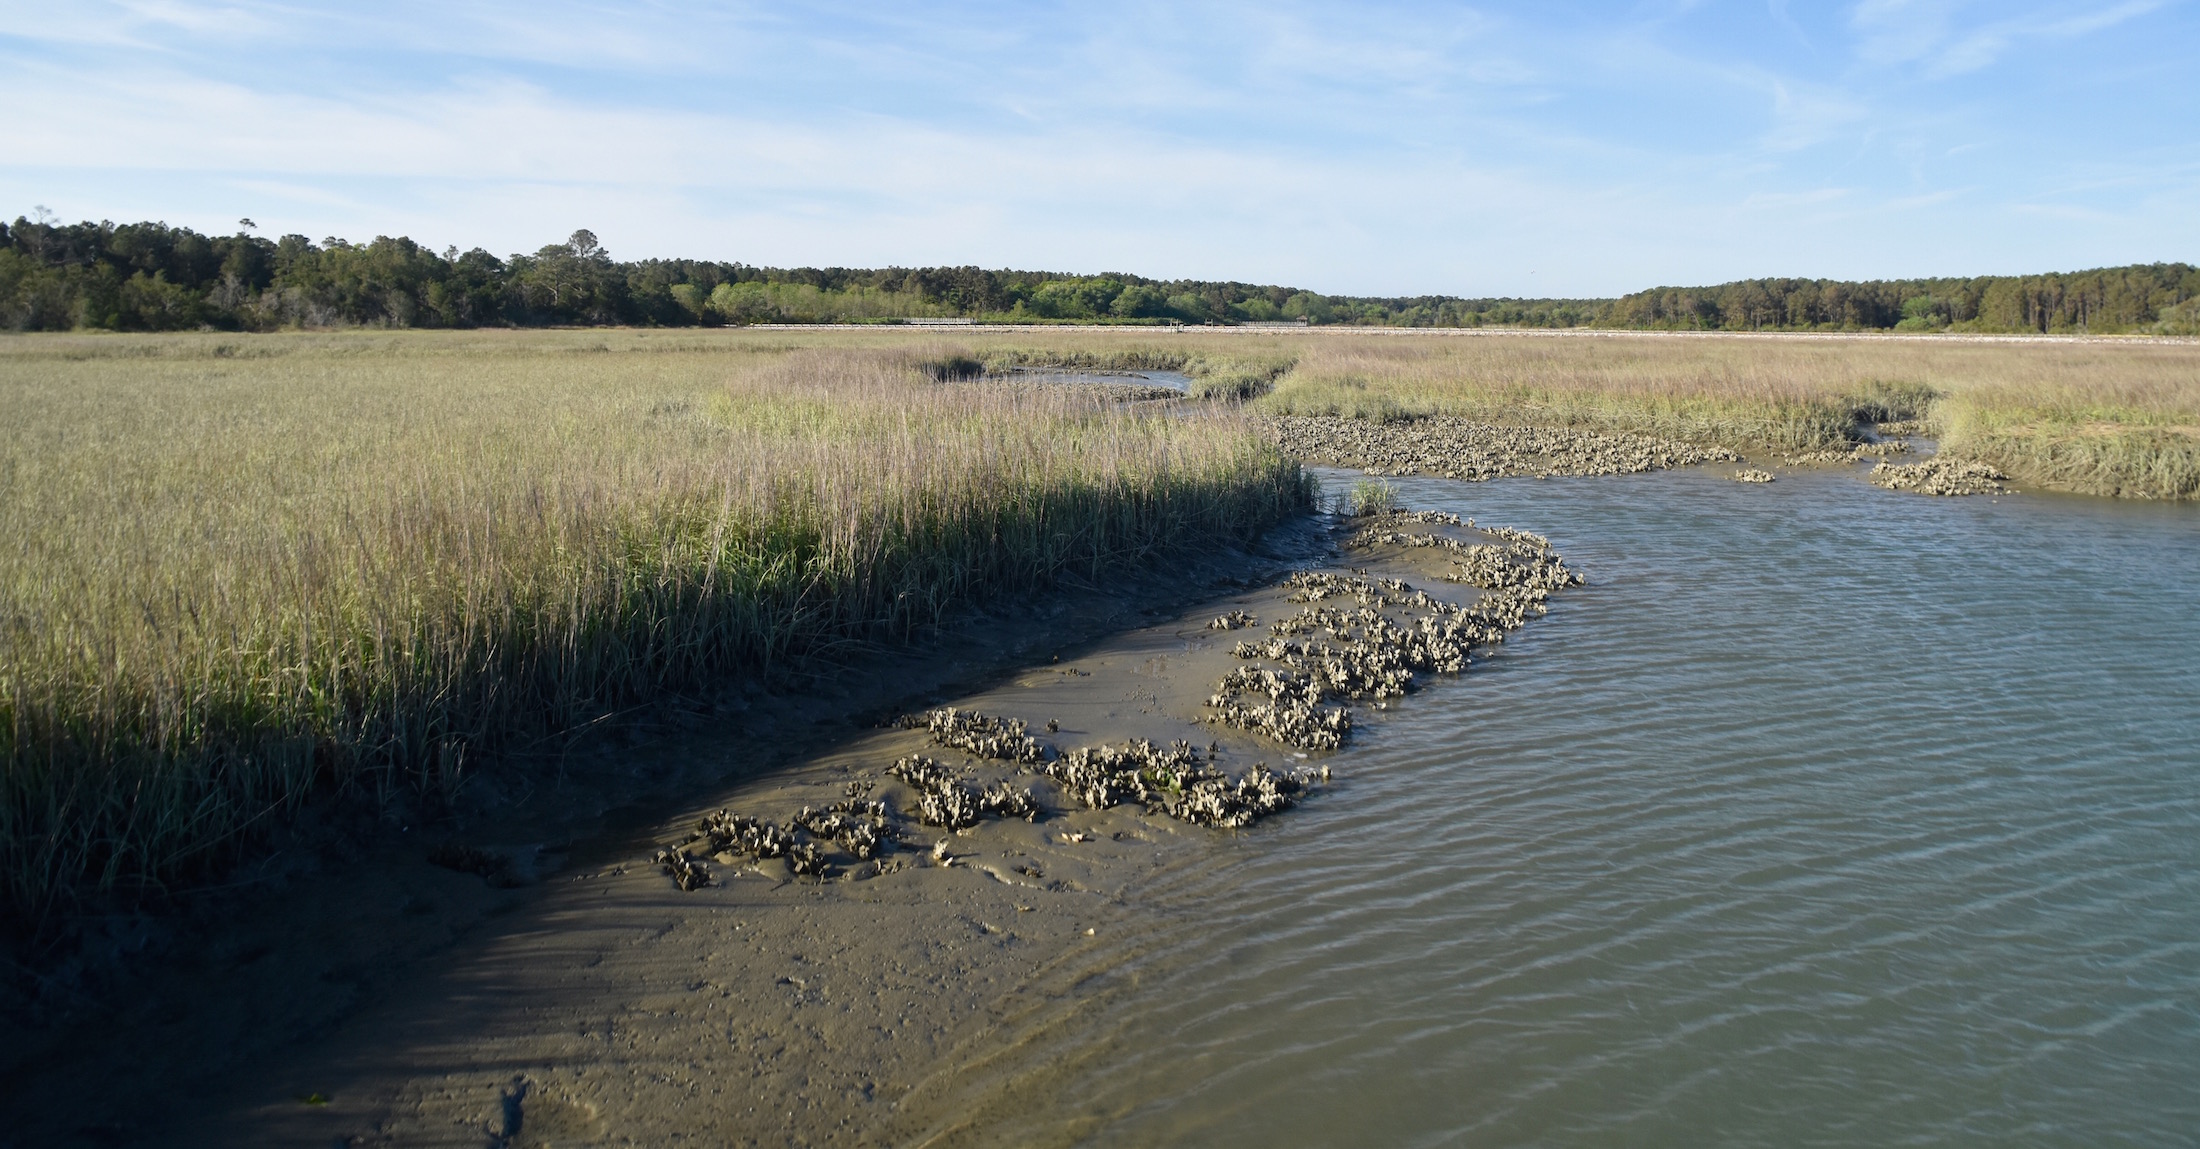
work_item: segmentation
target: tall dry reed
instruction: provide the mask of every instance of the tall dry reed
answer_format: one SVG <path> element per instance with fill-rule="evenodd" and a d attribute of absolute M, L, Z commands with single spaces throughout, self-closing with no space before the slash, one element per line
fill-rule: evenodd
<path fill-rule="evenodd" d="M 317 792 L 346 787 L 386 792 L 447 785 L 469 757 L 718 675 L 753 673 L 853 641 L 906 636 L 979 596 L 1103 574 L 1200 540 L 1243 538 L 1308 501 L 1305 477 L 1238 417 L 1119 409 L 1064 391 L 935 383 L 923 368 L 953 350 L 911 344 L 790 349 L 782 339 L 651 341 L 634 334 L 11 340 L 0 353 L 0 848 L 5 900 L 20 916 L 42 913 L 89 889 L 130 890 L 192 877 Z"/>

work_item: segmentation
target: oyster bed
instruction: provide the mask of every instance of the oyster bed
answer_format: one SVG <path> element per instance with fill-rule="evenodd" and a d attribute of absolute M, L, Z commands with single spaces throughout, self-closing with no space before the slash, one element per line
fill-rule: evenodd
<path fill-rule="evenodd" d="M 1471 481 L 1527 476 L 1594 476 L 1637 473 L 1710 463 L 1747 461 L 1740 454 L 1723 447 L 1666 440 L 1635 434 L 1611 434 L 1567 429 L 1503 426 L 1444 415 L 1384 423 L 1336 416 L 1283 416 L 1270 420 L 1272 436 L 1285 451 L 1313 461 L 1360 469 L 1373 476 L 1426 475 Z M 1911 454 L 1913 443 L 1897 436 L 1919 432 L 1917 423 L 1879 423 L 1883 438 L 1838 447 L 1785 453 L 1780 459 L 1785 466 L 1802 467 L 1876 462 L 1868 481 L 1883 488 L 1946 496 L 2006 493 L 2007 475 L 1984 463 L 1931 458 L 1908 464 L 1887 463 L 1888 457 Z M 1769 483 L 1776 479 L 1770 471 L 1745 466 L 1727 476 L 1738 483 Z"/>
<path fill-rule="evenodd" d="M 1913 448 L 1909 440 L 1897 438 L 1884 438 L 1841 447 L 1793 453 L 1783 456 L 1783 462 L 1789 466 L 1806 466 L 1847 464 L 1872 461 L 1894 455 L 1910 453 Z M 1881 434 L 1890 434 L 1890 424 L 1879 424 Z"/>
<path fill-rule="evenodd" d="M 1093 1006 L 1095 986 L 1125 975 L 1124 949 L 1151 927 L 1153 885 L 1199 874 L 1236 849 L 1234 833 L 1326 836 L 1314 820 L 1269 826 L 1294 808 L 1356 786 L 1348 750 L 1416 691 L 1467 668 L 1575 579 L 1541 539 L 1440 514 L 1309 516 L 1274 532 L 1257 552 L 1193 555 L 1166 574 L 975 614 L 932 652 L 859 656 L 799 690 L 741 692 L 699 708 L 648 743 L 607 735 L 561 757 L 565 788 L 551 802 L 516 784 L 499 799 L 483 783 L 482 814 L 347 873 L 347 898 L 290 900 L 253 935 L 177 974 L 147 1018 L 203 1011 L 203 1023 L 134 1022 L 100 1044 L 148 1048 L 130 1111 L 146 1130 L 189 1129 L 208 1144 L 439 1144 L 484 1129 L 490 1143 L 542 1142 L 672 1144 L 704 1133 L 715 1144 L 921 1143 L 971 1117 L 957 1091 L 974 1065 L 998 1055 L 1002 1019 Z M 668 822 L 648 808 L 679 792 L 686 809 Z"/>
<path fill-rule="evenodd" d="M 1666 440 L 1630 433 L 1611 434 L 1570 429 L 1504 426 L 1452 416 L 1433 416 L 1389 423 L 1331 416 L 1282 416 L 1271 420 L 1272 434 L 1284 451 L 1310 460 L 1360 469 L 1377 476 L 1420 474 L 1475 482 L 1514 476 L 1594 476 L 1638 473 L 1716 462 L 1741 462 L 1743 456 L 1722 447 Z"/>
<path fill-rule="evenodd" d="M 1867 477 L 1875 485 L 1892 490 L 1905 490 L 1927 495 L 1958 496 L 2005 493 L 2010 489 L 2004 485 L 2009 476 L 1985 463 L 1933 457 L 1911 464 L 1894 464 L 1883 462 L 1875 465 Z"/>
<path fill-rule="evenodd" d="M 1332 774 L 1328 766 L 1274 769 L 1263 759 L 1234 774 L 1217 762 L 1220 743 L 1138 738 L 1066 748 L 1035 733 L 1029 720 L 948 706 L 902 717 L 899 726 L 924 730 L 935 748 L 961 754 L 958 764 L 915 753 L 898 757 L 875 778 L 867 771 L 846 784 L 845 797 L 819 807 L 805 805 L 781 823 L 721 808 L 700 820 L 683 840 L 657 851 L 652 860 L 682 891 L 695 891 L 713 883 L 710 865 L 735 866 L 781 860 L 795 877 L 869 879 L 903 866 L 893 854 L 926 836 L 918 827 L 949 834 L 968 832 L 990 818 L 1036 822 L 1072 809 L 1102 811 L 1122 807 L 1208 829 L 1239 829 L 1289 809 Z M 1471 602 L 1449 602 L 1400 578 L 1361 571 L 1295 569 L 1281 581 L 1282 605 L 1298 607 L 1270 624 L 1264 639 L 1236 641 L 1228 652 L 1237 664 L 1216 682 L 1199 719 L 1306 752 L 1341 749 L 1354 726 L 1351 703 L 1368 702 L 1381 709 L 1415 689 L 1421 675 L 1462 673 L 1474 648 L 1503 642 L 1506 633 L 1545 613 L 1551 593 L 1583 582 L 1540 535 L 1478 525 L 1455 514 L 1393 510 L 1353 518 L 1340 549 L 1355 557 L 1403 559 L 1447 583 L 1476 589 Z M 1237 608 L 1213 617 L 1201 630 L 1231 632 L 1259 627 L 1257 614 Z M 953 864 L 953 840 L 942 836 L 929 849 L 934 864 Z M 1061 726 L 1050 718 L 1044 732 L 1056 736 Z"/>

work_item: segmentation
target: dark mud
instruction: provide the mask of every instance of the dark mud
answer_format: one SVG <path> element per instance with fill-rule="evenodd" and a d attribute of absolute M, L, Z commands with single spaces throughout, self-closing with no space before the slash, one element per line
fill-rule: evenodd
<path fill-rule="evenodd" d="M 1190 865 L 1349 777 L 1349 738 L 1356 723 L 1465 668 L 1574 578 L 1535 536 L 1405 514 L 1307 523 L 1262 554 L 1212 557 L 1155 580 L 973 620 L 935 652 L 852 665 L 799 691 L 743 696 L 638 746 L 619 738 L 575 751 L 555 785 L 517 768 L 487 786 L 468 817 L 410 829 L 364 854 L 300 869 L 216 928 L 171 940 L 136 984 L 128 1011 L 88 1006 L 12 1030 L 6 1099 L 16 1144 L 904 1144 L 956 1128 L 955 1068 L 985 1056 L 1002 1020 L 1081 997 L 1096 939 L 1143 929 L 1138 889 L 1151 875 Z M 877 716 L 850 732 L 846 714 Z"/>

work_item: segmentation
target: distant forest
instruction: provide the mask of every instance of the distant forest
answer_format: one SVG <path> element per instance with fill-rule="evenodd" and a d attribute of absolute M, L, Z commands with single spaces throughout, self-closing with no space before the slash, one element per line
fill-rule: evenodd
<path fill-rule="evenodd" d="M 2034 276 L 1863 282 L 1766 278 L 1700 288 L 1659 288 L 1611 300 L 1336 297 L 1283 286 L 975 268 L 785 269 L 681 259 L 614 260 L 590 231 L 577 231 L 564 243 L 501 258 L 481 249 L 433 251 L 407 238 L 379 237 L 366 244 L 293 235 L 270 241 L 245 226 L 232 236 L 210 236 L 160 223 L 60 223 L 44 217 L 0 224 L 0 330 L 273 330 L 287 327 L 702 326 L 953 318 L 1016 323 L 1238 324 L 1271 322 L 1402 327 L 1607 327 L 1677 330 L 1844 330 L 2200 333 L 2200 270 L 2182 262 Z"/>
<path fill-rule="evenodd" d="M 2066 273 L 1861 282 L 1793 279 L 1757 279 L 1699 288 L 1662 287 L 1622 297 L 1597 317 L 1600 326 L 1669 330 L 1856 330 L 2099 333 L 2150 332 L 2200 334 L 2200 269 L 2186 263 L 2160 263 Z"/>

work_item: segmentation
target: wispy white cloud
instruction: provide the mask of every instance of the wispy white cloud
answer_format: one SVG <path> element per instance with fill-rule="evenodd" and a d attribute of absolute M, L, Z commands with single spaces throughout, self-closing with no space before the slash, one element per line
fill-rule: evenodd
<path fill-rule="evenodd" d="M 1889 212 L 1909 212 L 1924 208 L 1929 208 L 1953 202 L 1973 193 L 1975 189 L 1965 188 L 1948 188 L 1911 196 L 1900 196 L 1885 200 L 1879 205 L 1880 209 Z"/>
<path fill-rule="evenodd" d="M 1963 8 L 1966 0 L 1861 0 L 1851 11 L 1850 24 L 1859 36 L 1858 53 L 1861 58 L 1879 64 L 1907 63 L 1926 58 L 1942 48 L 1950 37 L 1957 13 Z"/>
<path fill-rule="evenodd" d="M 1927 75 L 1938 78 L 1957 76 L 1988 68 L 2019 42 L 2051 42 L 2082 36 L 2113 27 L 2162 8 L 2167 0 L 2135 0 L 2073 12 L 2063 5 L 1985 20 L 1969 20 L 1967 10 L 1978 6 L 1965 0 L 1861 0 L 1851 12 L 1851 25 L 1859 35 L 1859 57 L 1878 64 L 1920 64 Z"/>
<path fill-rule="evenodd" d="M 2117 25 L 2160 8 L 2162 0 L 2134 0 L 2099 11 L 2077 14 L 2061 20 L 2002 21 L 1985 26 L 1956 40 L 1936 60 L 1931 74 L 1944 77 L 1964 74 L 1988 67 L 2018 42 L 2026 40 L 2049 42 L 2081 36 Z"/>
<path fill-rule="evenodd" d="M 299 0 L 95 0 L 36 8 L 0 0 L 0 194 L 84 214 L 192 216 L 219 227 L 246 213 L 277 229 L 529 249 L 586 224 L 624 254 L 684 254 L 790 263 L 975 262 L 1269 279 L 1337 291 L 1589 292 L 1761 272 L 1888 274 L 2090 243 L 2153 243 L 2152 259 L 2200 250 L 2191 171 L 2103 132 L 2055 130 L 2053 119 L 2129 126 L 2146 148 L 2193 136 L 2173 37 L 2138 69 L 2095 60 L 2103 85 L 2154 75 L 2159 86 L 2090 107 L 2068 95 L 2011 123 L 2002 94 L 2021 92 L 2040 53 L 2016 50 L 2043 35 L 2065 41 L 2063 66 L 2113 24 L 2188 14 L 2143 2 L 2009 15 L 1947 0 L 1872 0 L 1840 11 L 1677 4 L 1535 11 L 1447 4 L 1125 0 L 1114 6 L 600 6 L 575 0 L 346 6 Z M 2011 229 L 2014 205 L 2070 201 L 2106 214 L 2096 218 Z M 2136 190 L 2062 188 L 2049 171 L 2135 172 Z"/>
<path fill-rule="evenodd" d="M 1854 189 L 1833 187 L 1790 193 L 1762 193 L 1749 196 L 1743 200 L 1741 206 L 1748 209 L 1789 209 L 1827 204 L 1846 200 L 1854 195 Z"/>
<path fill-rule="evenodd" d="M 114 6 L 138 23 L 157 26 L 165 25 L 199 34 L 262 36 L 273 29 L 274 23 L 259 12 L 239 5 L 191 3 L 186 0 L 122 0 Z"/>
<path fill-rule="evenodd" d="M 1763 82 L 1771 95 L 1772 127 L 1761 136 L 1764 147 L 1778 151 L 1796 151 L 1816 145 L 1845 132 L 1870 118 L 1870 109 L 1858 99 L 1837 88 L 1796 83 L 1790 80 L 1767 77 Z"/>

